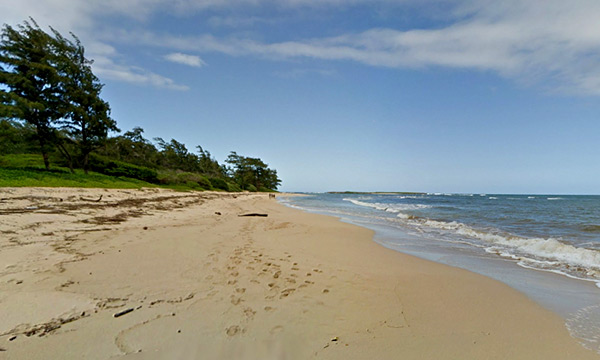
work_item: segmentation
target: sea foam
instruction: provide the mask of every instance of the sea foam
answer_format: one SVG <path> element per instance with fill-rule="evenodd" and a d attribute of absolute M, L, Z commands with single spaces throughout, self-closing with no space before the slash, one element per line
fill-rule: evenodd
<path fill-rule="evenodd" d="M 554 270 L 573 274 L 577 277 L 600 280 L 600 251 L 593 249 L 579 247 L 556 238 L 524 237 L 492 229 L 480 229 L 455 221 L 442 221 L 423 218 L 404 213 L 405 211 L 416 210 L 430 207 L 430 205 L 414 204 L 400 204 L 370 203 L 352 199 L 343 199 L 359 206 L 363 206 L 390 213 L 395 213 L 397 218 L 402 220 L 403 224 L 429 231 L 437 231 L 441 230 L 452 235 L 476 240 L 488 253 L 492 253 L 526 263 L 530 266 L 542 270 Z"/>

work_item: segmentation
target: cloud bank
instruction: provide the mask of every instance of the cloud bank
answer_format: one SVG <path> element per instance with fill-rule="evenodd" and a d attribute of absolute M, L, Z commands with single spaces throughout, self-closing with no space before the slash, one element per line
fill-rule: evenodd
<path fill-rule="evenodd" d="M 427 0 L 417 5 L 415 0 L 354 0 L 350 1 L 334 0 L 313 1 L 308 0 L 235 0 L 228 2 L 213 0 L 181 0 L 174 2 L 155 0 L 134 0 L 126 2 L 119 0 L 80 2 L 72 0 L 22 1 L 0 0 L 0 12 L 4 13 L 8 22 L 21 21 L 30 15 L 47 24 L 61 24 L 75 31 L 82 31 L 89 40 L 110 47 L 117 44 L 143 44 L 151 48 L 158 47 L 170 53 L 164 59 L 177 63 L 198 67 L 205 65 L 201 58 L 184 52 L 206 53 L 212 52 L 235 56 L 247 56 L 281 60 L 300 58 L 336 61 L 351 61 L 370 66 L 397 68 L 440 67 L 492 72 L 515 81 L 539 85 L 547 90 L 600 96 L 600 2 L 593 0 L 507 0 L 502 2 L 487 0 Z M 258 24 L 264 23 L 255 17 L 247 24 L 254 30 L 248 34 L 232 33 L 228 35 L 207 33 L 186 36 L 152 29 L 152 14 L 167 12 L 173 17 L 202 13 L 209 8 L 213 14 L 222 11 L 227 16 L 243 13 L 244 9 L 270 6 L 291 11 L 298 7 L 309 8 L 317 12 L 323 11 L 335 18 L 335 8 L 349 8 L 356 5 L 368 6 L 374 3 L 380 8 L 396 9 L 408 5 L 415 11 L 427 11 L 428 6 L 440 5 L 445 9 L 438 27 L 399 29 L 389 26 L 377 28 L 349 30 L 336 35 L 292 40 L 267 41 Z M 101 71 L 114 79 L 180 90 L 185 88 L 167 77 L 123 63 L 116 51 L 107 53 L 90 51 L 96 59 L 103 59 L 98 65 Z M 96 34 L 91 28 L 104 17 L 116 15 L 131 19 L 135 26 L 117 28 L 111 33 Z"/>

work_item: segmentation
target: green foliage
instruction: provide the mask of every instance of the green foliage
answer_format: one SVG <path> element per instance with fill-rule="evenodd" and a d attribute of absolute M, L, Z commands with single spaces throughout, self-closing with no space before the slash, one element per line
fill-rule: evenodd
<path fill-rule="evenodd" d="M 257 188 L 253 185 L 251 184 L 247 184 L 245 189 L 248 191 L 253 192 L 257 192 Z"/>
<path fill-rule="evenodd" d="M 159 174 L 158 179 L 161 184 L 168 185 L 185 185 L 192 188 L 197 189 L 201 189 L 208 190 L 212 188 L 212 184 L 208 178 L 200 174 L 196 173 L 185 172 L 171 171 L 164 171 Z"/>
<path fill-rule="evenodd" d="M 230 192 L 240 192 L 243 190 L 235 183 L 228 183 L 228 189 L 226 189 Z"/>
<path fill-rule="evenodd" d="M 106 175 L 185 188 L 235 191 L 275 190 L 281 182 L 275 170 L 271 169 L 260 159 L 240 156 L 233 151 L 226 161 L 232 168 L 219 164 L 207 150 L 197 145 L 197 153 L 190 152 L 184 144 L 174 139 L 167 141 L 156 137 L 156 145 L 143 137 L 143 128 L 137 127 L 120 136 L 108 137 L 110 131 L 118 132 L 117 124 L 110 116 L 110 105 L 99 97 L 103 86 L 93 73 L 91 67 L 92 61 L 86 58 L 84 47 L 74 34 L 68 39 L 52 28 L 50 34 L 44 31 L 32 19 L 14 27 L 4 25 L 0 34 L 0 154 L 28 154 L 13 158 L 2 157 L 4 171 L 12 172 L 10 176 L 21 181 L 29 174 L 35 184 L 42 185 L 39 179 L 54 181 L 37 173 L 41 167 L 50 172 L 50 159 L 58 168 L 47 176 L 64 176 L 66 166 L 74 178 L 69 178 L 71 182 L 84 186 L 78 170 L 82 168 L 87 174 L 88 168 Z M 41 152 L 41 157 L 28 155 L 33 152 Z"/>
<path fill-rule="evenodd" d="M 95 171 L 103 174 L 115 176 L 123 176 L 151 183 L 158 183 L 158 175 L 155 170 L 119 161 L 109 159 L 93 154 L 90 158 L 90 168 Z"/>
<path fill-rule="evenodd" d="M 73 35 L 74 41 L 65 39 L 57 32 L 53 30 L 56 39 L 65 48 L 71 50 L 64 53 L 65 60 L 59 64 L 61 72 L 64 76 L 63 84 L 64 88 L 64 99 L 67 111 L 67 118 L 58 122 L 76 145 L 83 160 L 83 169 L 87 172 L 90 152 L 100 146 L 106 139 L 109 131 L 119 131 L 114 120 L 110 118 L 110 105 L 99 97 L 103 86 L 91 70 L 92 62 L 85 57 L 85 51 L 78 38 Z M 70 155 L 66 155 L 71 160 Z"/>
<path fill-rule="evenodd" d="M 0 121 L 0 154 L 8 154 L 29 153 L 38 152 L 38 148 L 35 137 L 35 128 L 27 124 L 23 124 L 17 121 L 4 119 Z"/>
<path fill-rule="evenodd" d="M 67 169 L 54 169 L 51 171 L 47 171 L 43 168 L 23 168 L 19 169 L 5 168 L 0 168 L 0 187 L 74 187 L 97 188 L 133 188 L 150 187 L 155 185 L 134 179 L 116 177 L 93 173 L 86 175 L 82 171 L 78 171 L 74 174 L 70 173 Z"/>
<path fill-rule="evenodd" d="M 46 187 L 83 187 L 106 188 L 131 188 L 150 187 L 155 185 L 135 179 L 111 176 L 96 173 L 84 174 L 81 170 L 76 170 L 74 174 L 70 172 L 68 168 L 54 168 L 50 171 L 45 170 L 43 159 L 39 154 L 13 154 L 0 156 L 0 187 L 23 187 L 27 186 Z"/>
<path fill-rule="evenodd" d="M 54 132 L 53 123 L 65 115 L 65 107 L 62 99 L 61 76 L 55 64 L 62 62 L 57 53 L 61 49 L 56 40 L 39 28 L 35 22 L 27 22 L 14 28 L 8 25 L 3 26 L 0 44 L 0 84 L 4 85 L 0 90 L 0 117 L 22 119 L 35 127 L 37 137 L 45 163 L 45 168 L 50 168 L 47 155 L 51 148 Z"/>
<path fill-rule="evenodd" d="M 144 131 L 141 127 L 134 127 L 131 131 L 127 131 L 124 135 L 115 137 L 109 138 L 102 147 L 96 150 L 97 153 L 106 157 L 117 160 L 155 169 L 159 167 L 158 160 L 160 154 L 156 147 L 142 136 Z"/>
<path fill-rule="evenodd" d="M 253 158 L 241 156 L 235 152 L 231 152 L 226 161 L 228 163 L 234 167 L 229 169 L 229 174 L 236 183 L 242 188 L 251 191 L 256 191 L 260 188 L 264 188 L 275 191 L 282 181 L 277 176 L 276 170 L 268 168 L 268 165 L 258 158 Z"/>
<path fill-rule="evenodd" d="M 197 155 L 190 153 L 184 144 L 172 139 L 168 143 L 161 138 L 155 138 L 161 151 L 160 150 L 159 162 L 162 167 L 175 170 L 176 169 L 189 172 L 198 172 L 200 169 Z"/>
<path fill-rule="evenodd" d="M 260 192 L 275 192 L 277 191 L 264 187 L 262 187 L 257 190 Z"/>
<path fill-rule="evenodd" d="M 9 154 L 0 156 L 0 167 L 5 168 L 43 168 L 44 166 L 42 157 L 38 154 Z"/>
<path fill-rule="evenodd" d="M 68 161 L 69 167 L 73 173 L 74 156 L 70 144 L 76 144 L 75 149 L 83 159 L 83 168 L 87 170 L 88 157 L 90 152 L 105 140 L 109 131 L 117 131 L 116 122 L 109 117 L 110 109 L 109 104 L 100 98 L 100 93 L 103 86 L 92 72 L 91 61 L 85 58 L 84 49 L 77 37 L 72 34 L 73 40 L 69 40 L 52 28 L 52 35 L 45 32 L 32 19 L 14 28 L 5 24 L 1 33 L 0 49 L 0 95 L 0 117 L 23 120 L 34 127 L 40 150 L 44 159 L 46 169 L 49 169 L 49 154 L 56 145 Z"/>
<path fill-rule="evenodd" d="M 227 183 L 224 179 L 220 178 L 212 177 L 208 179 L 212 185 L 213 188 L 227 191 L 229 190 L 229 187 Z"/>

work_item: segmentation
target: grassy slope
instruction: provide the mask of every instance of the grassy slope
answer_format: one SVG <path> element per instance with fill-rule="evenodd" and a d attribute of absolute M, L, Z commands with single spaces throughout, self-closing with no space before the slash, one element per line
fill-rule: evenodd
<path fill-rule="evenodd" d="M 50 172 L 44 170 L 43 162 L 40 155 L 32 154 L 20 154 L 18 155 L 6 155 L 0 156 L 0 187 L 78 187 L 101 188 L 129 188 L 156 187 L 156 185 L 139 180 L 122 177 L 114 177 L 92 172 L 86 175 L 82 170 L 76 170 L 74 175 L 66 168 L 52 166 Z"/>

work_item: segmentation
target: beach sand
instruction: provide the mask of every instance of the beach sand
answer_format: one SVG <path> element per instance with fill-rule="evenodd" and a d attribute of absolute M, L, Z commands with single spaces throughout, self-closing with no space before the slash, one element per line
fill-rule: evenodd
<path fill-rule="evenodd" d="M 599 355 L 583 348 L 568 334 L 562 319 L 505 285 L 482 276 L 395 252 L 372 242 L 372 231 L 327 217 L 287 208 L 264 194 L 183 193 L 154 189 L 128 190 L 2 188 L 0 194 L 0 359 L 101 359 L 118 358 L 147 359 L 600 359 Z M 263 213 L 269 217 L 239 217 L 248 213 Z"/>

